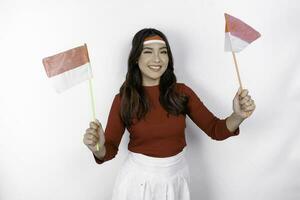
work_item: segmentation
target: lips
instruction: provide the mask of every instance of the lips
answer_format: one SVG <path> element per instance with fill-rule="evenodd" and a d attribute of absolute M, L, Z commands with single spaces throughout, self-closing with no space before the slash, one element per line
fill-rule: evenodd
<path fill-rule="evenodd" d="M 149 68 L 154 71 L 159 71 L 161 69 L 161 65 L 150 65 Z"/>

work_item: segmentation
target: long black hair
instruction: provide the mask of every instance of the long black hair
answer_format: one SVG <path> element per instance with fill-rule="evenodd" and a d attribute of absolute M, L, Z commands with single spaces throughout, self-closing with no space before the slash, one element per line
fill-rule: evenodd
<path fill-rule="evenodd" d="M 165 41 L 167 49 L 169 60 L 167 68 L 160 78 L 159 86 L 160 94 L 159 100 L 163 108 L 170 114 L 176 115 L 183 114 L 187 114 L 187 104 L 188 98 L 184 94 L 180 94 L 176 89 L 176 77 L 174 73 L 173 62 L 173 58 L 169 44 L 166 36 L 160 31 L 153 28 L 144 28 L 136 33 L 133 38 L 132 43 L 132 47 L 129 55 L 128 62 L 128 70 L 126 75 L 126 79 L 120 88 L 121 104 L 121 109 L 120 113 L 123 121 L 128 128 L 132 125 L 132 121 L 135 117 L 138 121 L 145 116 L 149 109 L 149 101 L 144 92 L 142 82 L 142 75 L 137 62 L 142 51 L 143 47 L 143 42 L 146 37 L 158 35 Z"/>

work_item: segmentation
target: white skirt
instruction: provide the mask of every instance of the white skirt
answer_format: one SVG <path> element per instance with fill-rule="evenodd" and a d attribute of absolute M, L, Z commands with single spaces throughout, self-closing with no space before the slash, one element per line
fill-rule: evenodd
<path fill-rule="evenodd" d="M 190 174 L 188 165 L 185 158 L 186 146 L 181 152 L 173 156 L 164 158 L 152 157 L 142 154 L 129 151 L 129 152 L 122 168 L 117 176 L 113 191 L 112 200 L 190 200 L 190 193 L 189 189 L 190 181 Z"/>

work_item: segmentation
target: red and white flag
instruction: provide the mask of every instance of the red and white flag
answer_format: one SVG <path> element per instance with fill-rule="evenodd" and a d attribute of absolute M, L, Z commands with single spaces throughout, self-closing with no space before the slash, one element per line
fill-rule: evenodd
<path fill-rule="evenodd" d="M 225 18 L 226 22 L 225 29 L 225 51 L 239 52 L 255 40 L 261 36 L 260 33 L 242 21 L 230 15 L 225 13 Z"/>
<path fill-rule="evenodd" d="M 92 78 L 92 72 L 90 64 L 87 47 L 84 43 L 84 45 L 71 49 L 43 59 L 43 64 L 46 71 L 47 75 L 51 80 L 56 91 L 60 93 L 84 81 Z"/>

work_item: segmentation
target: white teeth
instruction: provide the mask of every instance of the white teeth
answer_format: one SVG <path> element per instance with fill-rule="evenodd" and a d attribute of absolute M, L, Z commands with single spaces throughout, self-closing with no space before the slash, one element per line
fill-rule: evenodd
<path fill-rule="evenodd" d="M 162 67 L 160 66 L 149 66 L 150 68 L 155 69 L 160 69 Z"/>

